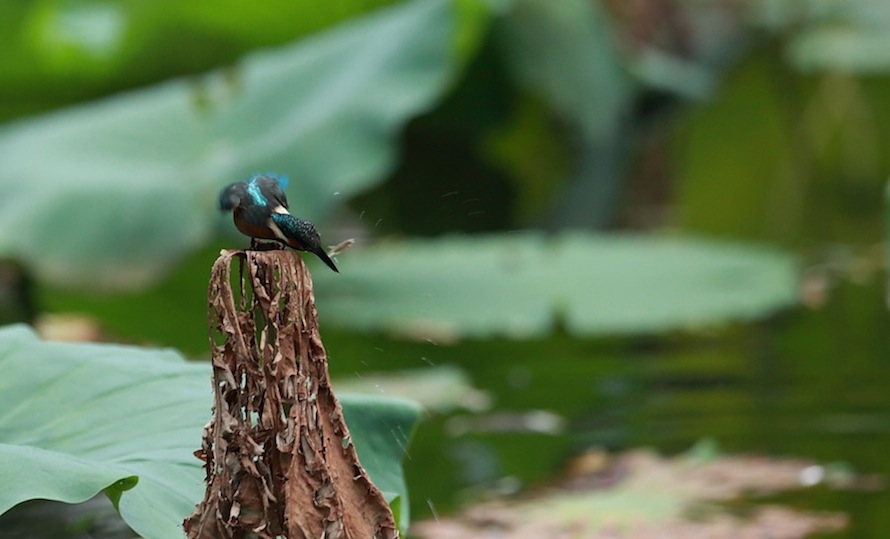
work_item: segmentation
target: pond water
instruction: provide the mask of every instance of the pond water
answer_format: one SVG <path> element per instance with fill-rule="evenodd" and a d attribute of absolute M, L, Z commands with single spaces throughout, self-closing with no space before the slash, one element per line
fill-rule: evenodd
<path fill-rule="evenodd" d="M 325 329 L 322 334 L 329 353 L 332 376 L 340 382 L 366 378 L 370 372 L 432 369 L 456 365 L 491 403 L 489 409 L 473 411 L 479 396 L 460 397 L 470 407 L 427 415 L 418 428 L 405 463 L 414 519 L 455 513 L 461 506 L 489 496 L 532 491 L 557 480 L 571 458 L 594 446 L 614 452 L 648 446 L 668 455 L 683 452 L 702 440 L 714 440 L 722 451 L 808 458 L 890 478 L 890 325 L 881 283 L 867 285 L 842 284 L 822 310 L 796 309 L 759 322 L 653 337 L 578 339 L 561 332 L 547 339 L 474 341 L 451 344 L 397 340 Z M 849 528 L 823 538 L 890 538 L 890 490 L 840 491 L 817 486 L 769 498 L 800 509 L 843 511 L 851 517 Z M 34 501 L 5 516 L 0 538 L 19 539 L 36 536 L 81 539 L 88 537 L 127 538 L 133 537 L 101 495 L 91 509 L 104 516 L 88 519 L 81 528 L 91 532 L 62 531 L 62 523 L 85 519 L 76 507 Z M 59 521 L 59 532 L 48 533 L 49 523 Z"/>
<path fill-rule="evenodd" d="M 418 429 L 405 464 L 414 519 L 453 512 L 462 505 L 488 495 L 534 488 L 556 479 L 569 458 L 590 447 L 602 447 L 612 451 L 649 446 L 667 455 L 682 452 L 703 439 L 714 439 L 723 451 L 802 457 L 848 466 L 859 473 L 890 475 L 890 326 L 880 284 L 865 286 L 846 284 L 837 289 L 825 309 L 791 311 L 758 323 L 652 338 L 576 339 L 562 334 L 544 340 L 467 342 L 451 345 L 358 337 L 332 333 L 325 336 L 334 375 L 342 379 L 372 370 L 418 368 L 428 365 L 457 365 L 467 373 L 475 387 L 487 393 L 493 406 L 481 414 L 465 410 L 429 416 Z M 818 487 L 773 497 L 796 508 L 848 512 L 851 526 L 833 537 L 890 537 L 890 491 L 836 491 Z"/>

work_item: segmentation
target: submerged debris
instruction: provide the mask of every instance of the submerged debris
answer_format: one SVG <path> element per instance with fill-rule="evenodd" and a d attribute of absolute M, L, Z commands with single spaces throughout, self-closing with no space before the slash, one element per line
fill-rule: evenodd
<path fill-rule="evenodd" d="M 560 483 L 534 495 L 511 501 L 493 501 L 476 504 L 458 516 L 419 522 L 412 526 L 412 535 L 424 539 L 457 539 L 466 537 L 500 539 L 552 538 L 623 539 L 801 539 L 815 533 L 833 533 L 847 526 L 848 515 L 837 512 L 810 512 L 773 504 L 754 504 L 738 507 L 724 505 L 744 495 L 768 494 L 806 487 L 808 475 L 817 464 L 809 461 L 755 456 L 721 456 L 703 459 L 687 455 L 667 459 L 649 451 L 636 450 L 612 458 L 597 452 L 586 453 L 580 462 L 573 463 L 570 472 Z M 839 476 L 823 481 L 830 488 L 860 488 L 858 482 L 851 476 Z"/>
<path fill-rule="evenodd" d="M 205 498 L 183 525 L 189 539 L 233 537 L 280 538 L 395 538 L 399 536 L 390 508 L 380 491 L 373 485 L 358 460 L 338 402 L 330 388 L 325 349 L 320 338 L 311 279 L 300 257 L 293 252 L 277 251 L 223 251 L 213 267 L 209 290 L 209 304 L 215 401 L 211 422 L 205 427 L 202 448 L 195 454 L 205 462 L 207 488 Z M 237 264 L 237 273 L 232 275 L 233 264 Z"/>

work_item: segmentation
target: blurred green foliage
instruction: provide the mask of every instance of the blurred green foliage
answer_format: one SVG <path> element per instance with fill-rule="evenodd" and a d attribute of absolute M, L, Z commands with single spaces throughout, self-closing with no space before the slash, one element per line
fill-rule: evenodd
<path fill-rule="evenodd" d="M 853 402 L 861 381 L 837 375 L 836 357 L 850 357 L 870 369 L 887 336 L 859 321 L 886 322 L 886 309 L 867 287 L 839 297 L 840 316 L 817 316 L 839 283 L 869 283 L 881 265 L 883 190 L 890 172 L 890 3 L 883 0 L 722 2 L 537 0 L 277 1 L 252 9 L 230 2 L 203 4 L 46 0 L 0 4 L 0 120 L 0 163 L 0 252 L 36 275 L 37 311 L 87 312 L 100 319 L 110 338 L 176 346 L 193 355 L 206 352 L 206 272 L 219 248 L 247 245 L 213 209 L 218 187 L 270 168 L 291 175 L 289 195 L 296 212 L 316 220 L 329 244 L 353 235 L 364 248 L 340 255 L 344 275 L 317 275 L 321 323 L 421 337 L 422 316 L 436 309 L 451 326 L 444 337 L 555 334 L 550 340 L 520 344 L 492 340 L 456 346 L 451 353 L 482 380 L 503 386 L 501 406 L 550 406 L 578 416 L 595 379 L 597 398 L 626 404 L 584 433 L 601 441 L 625 435 L 615 424 L 638 423 L 648 435 L 677 418 L 657 424 L 638 408 L 650 392 L 619 374 L 628 367 L 625 354 L 597 354 L 588 342 L 566 337 L 614 331 L 650 332 L 762 315 L 795 302 L 798 284 L 816 322 L 788 337 L 787 364 L 818 357 L 808 384 L 789 393 L 763 365 L 754 393 L 729 392 L 718 383 L 703 392 L 662 391 L 675 416 L 717 410 L 699 423 L 678 423 L 670 432 L 674 443 L 702 434 L 744 435 L 746 447 L 770 442 L 776 450 L 802 451 L 813 439 L 782 442 L 790 421 L 772 413 L 773 401 L 799 413 L 798 401 L 842 393 Z M 567 448 L 517 435 L 499 460 L 508 470 L 533 465 L 535 480 L 543 478 Z M 712 365 L 732 365 L 733 375 L 752 369 L 746 355 L 710 350 L 705 344 L 687 373 L 694 379 Z M 326 332 L 356 369 L 368 367 L 367 349 L 383 337 Z M 453 469 L 424 465 L 423 480 L 455 492 L 460 481 Z M 15 273 L 0 297 L 28 303 L 31 278 Z M 530 261 L 534 278 L 492 266 L 503 252 Z M 518 363 L 543 363 L 532 384 L 512 386 Z M 402 343 L 414 367 L 426 343 Z M 802 259 L 803 282 L 794 282 L 792 256 Z M 856 326 L 843 342 L 831 333 L 844 324 Z M 32 316 L 33 304 L 10 308 L 11 316 Z M 533 228 L 533 242 L 504 233 Z M 444 433 L 426 443 L 442 453 Z M 100 296 L 91 289 L 113 285 L 120 290 Z M 712 249 L 689 249 L 707 235 Z M 680 250 L 659 250 L 671 240 Z M 615 443 L 648 443 L 645 437 Z"/>
<path fill-rule="evenodd" d="M 38 112 L 183 75 L 190 75 L 236 61 L 244 54 L 254 49 L 281 45 L 394 2 L 390 0 L 334 0 L 321 4 L 308 0 L 271 0 L 260 8 L 248 9 L 234 1 L 217 2 L 213 6 L 164 0 L 155 2 L 132 2 L 42 0 L 35 2 L 5 2 L 0 5 L 0 48 L 5 51 L 0 60 L 0 120 Z"/>
<path fill-rule="evenodd" d="M 366 245 L 384 237 L 507 231 L 518 228 L 657 231 L 667 229 L 770 243 L 800 250 L 807 258 L 825 258 L 821 242 L 851 243 L 854 249 L 879 241 L 880 190 L 888 171 L 887 81 L 879 56 L 868 53 L 889 16 L 883 4 L 862 0 L 840 8 L 813 0 L 792 4 L 766 1 L 734 7 L 655 0 L 635 6 L 614 2 L 519 0 L 413 0 L 378 9 L 384 2 L 336 2 L 320 7 L 301 2 L 272 5 L 243 14 L 232 6 L 211 11 L 195 6 L 84 1 L 74 4 L 52 2 L 4 7 L 21 31 L 5 35 L 10 117 L 185 74 L 187 78 L 6 125 L 0 132 L 0 185 L 7 194 L 0 206 L 0 250 L 36 273 L 43 308 L 95 312 L 120 335 L 185 346 L 185 333 L 201 326 L 202 267 L 215 250 L 219 231 L 233 228 L 214 215 L 215 190 L 260 169 L 291 174 L 293 211 L 319 221 L 330 244 L 350 234 Z M 165 331 L 154 314 L 176 304 L 189 306 L 187 324 Z M 118 297 L 58 289 L 88 286 L 133 289 Z M 840 31 L 851 37 L 842 55 L 823 36 Z M 376 286 L 359 263 L 349 270 L 370 287 Z M 173 271 L 157 288 L 144 288 Z M 370 309 L 351 318 L 374 317 Z"/>
<path fill-rule="evenodd" d="M 446 1 L 428 0 L 404 4 L 292 45 L 249 55 L 232 71 L 220 71 L 199 79 L 175 81 L 19 122 L 0 128 L 0 186 L 6 194 L 0 204 L 0 253 L 20 259 L 41 279 L 71 286 L 102 288 L 135 288 L 157 280 L 178 259 L 209 241 L 217 223 L 216 199 L 221 186 L 261 170 L 280 170 L 300 178 L 300 196 L 292 198 L 292 211 L 314 219 L 329 212 L 338 194 L 346 197 L 378 181 L 394 157 L 389 138 L 405 118 L 428 106 L 449 79 L 452 63 L 450 12 Z"/>
<path fill-rule="evenodd" d="M 890 124 L 885 113 L 890 80 L 873 78 L 861 79 L 838 73 L 816 76 L 796 73 L 778 59 L 775 47 L 768 46 L 748 58 L 728 76 L 725 90 L 713 101 L 696 112 L 692 121 L 683 128 L 677 140 L 677 166 L 683 224 L 689 228 L 736 237 L 763 239 L 797 247 L 813 241 L 877 242 L 881 202 L 878 195 L 890 168 Z"/>
<path fill-rule="evenodd" d="M 854 250 L 879 241 L 880 191 L 888 172 L 890 130 L 884 61 L 874 49 L 890 16 L 883 3 L 861 0 L 840 7 L 815 0 L 793 3 L 766 1 L 735 6 L 659 1 L 640 3 L 522 0 L 416 0 L 409 2 L 278 3 L 242 13 L 232 5 L 213 10 L 169 4 L 83 2 L 49 2 L 3 6 L 20 31 L 4 34 L 10 53 L 3 58 L 9 118 L 186 74 L 186 78 L 9 124 L 0 129 L 0 185 L 7 194 L 0 206 L 0 252 L 23 262 L 38 277 L 43 307 L 110 313 L 100 305 L 146 297 L 131 310 L 149 312 L 177 302 L 197 310 L 203 272 L 183 269 L 159 288 L 140 292 L 184 260 L 204 262 L 220 230 L 232 230 L 212 209 L 218 187 L 255 171 L 274 169 L 294 177 L 290 190 L 295 213 L 318 220 L 331 244 L 349 233 L 368 245 L 384 237 L 509 231 L 518 228 L 655 231 L 669 229 L 778 244 L 820 260 L 824 242 L 850 243 Z M 90 292 L 56 294 L 57 286 L 133 288 L 120 299 L 92 298 Z M 136 332 L 117 321 L 119 334 L 181 344 L 186 341 L 162 329 Z M 374 287 L 358 264 L 351 271 Z"/>

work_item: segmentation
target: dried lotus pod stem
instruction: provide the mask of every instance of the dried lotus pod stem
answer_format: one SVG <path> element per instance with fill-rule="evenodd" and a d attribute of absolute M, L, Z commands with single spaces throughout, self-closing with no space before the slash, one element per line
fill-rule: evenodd
<path fill-rule="evenodd" d="M 397 539 L 398 533 L 389 505 L 360 465 L 338 402 L 330 388 L 326 354 L 319 332 L 311 278 L 299 254 L 282 250 L 256 251 L 223 251 L 213 267 L 208 291 L 212 354 L 214 399 L 213 416 L 204 431 L 202 448 L 195 454 L 206 463 L 206 496 L 183 525 L 189 539 L 243 538 Z"/>

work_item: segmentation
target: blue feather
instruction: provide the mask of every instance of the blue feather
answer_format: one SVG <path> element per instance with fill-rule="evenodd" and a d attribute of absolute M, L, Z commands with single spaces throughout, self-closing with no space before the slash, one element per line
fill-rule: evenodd
<path fill-rule="evenodd" d="M 247 183 L 247 191 L 249 195 L 253 200 L 254 204 L 260 206 L 264 206 L 268 204 L 266 198 L 264 197 L 256 180 L 261 176 L 259 175 L 254 175 Z"/>
<path fill-rule="evenodd" d="M 272 172 L 265 173 L 259 173 L 252 175 L 246 183 L 248 193 L 256 205 L 264 206 L 268 204 L 268 201 L 261 191 L 257 181 L 262 178 L 270 178 L 276 181 L 282 190 L 288 185 L 288 176 L 284 175 L 279 175 Z"/>
<path fill-rule="evenodd" d="M 274 172 L 267 172 L 265 173 L 256 173 L 252 175 L 248 182 L 249 183 L 261 177 L 268 177 L 276 180 L 282 189 L 286 188 L 289 182 L 289 177 L 284 174 L 278 174 Z"/>

